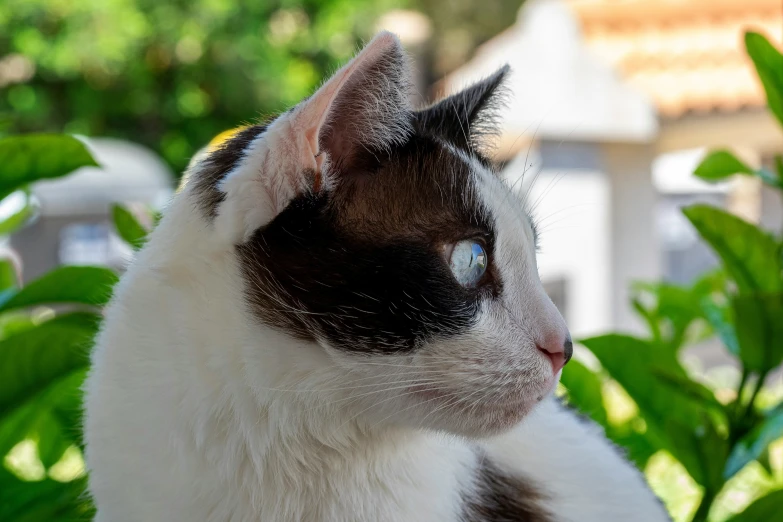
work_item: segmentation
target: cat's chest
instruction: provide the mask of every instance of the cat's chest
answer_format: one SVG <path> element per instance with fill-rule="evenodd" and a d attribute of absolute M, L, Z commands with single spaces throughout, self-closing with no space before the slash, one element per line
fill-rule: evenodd
<path fill-rule="evenodd" d="M 555 522 L 555 518 L 544 506 L 545 494 L 531 481 L 518 475 L 511 475 L 503 472 L 487 458 L 481 458 L 475 472 L 475 480 L 472 488 L 463 495 L 462 516 L 461 522 Z"/>

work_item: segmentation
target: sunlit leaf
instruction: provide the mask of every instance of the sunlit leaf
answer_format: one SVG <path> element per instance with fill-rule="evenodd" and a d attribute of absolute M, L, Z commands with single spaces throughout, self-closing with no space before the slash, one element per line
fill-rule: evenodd
<path fill-rule="evenodd" d="M 82 142 L 71 136 L 63 135 L 30 134 L 0 138 L 0 199 L 34 181 L 64 176 L 83 166 L 98 166 Z"/>
<path fill-rule="evenodd" d="M 18 275 L 16 267 L 12 261 L 8 259 L 0 259 L 0 295 L 2 295 L 2 291 L 8 290 L 17 287 L 19 282 L 18 279 Z"/>
<path fill-rule="evenodd" d="M 23 191 L 18 191 L 9 195 L 3 203 L 5 205 L 8 200 L 12 200 L 19 205 L 15 211 L 0 222 L 0 236 L 6 236 L 11 234 L 23 226 L 34 215 L 34 208 L 28 195 Z"/>
<path fill-rule="evenodd" d="M 75 303 L 93 306 L 101 306 L 107 303 L 111 295 L 112 288 L 119 278 L 113 271 L 102 267 L 80 266 L 63 266 L 49 272 L 20 289 L 7 291 L 0 293 L 0 311 L 4 311 L 31 306 L 58 303 Z"/>
<path fill-rule="evenodd" d="M 703 179 L 711 181 L 722 180 L 736 174 L 746 174 L 751 175 L 755 172 L 743 162 L 736 158 L 731 152 L 724 150 L 718 150 L 710 153 L 703 159 L 694 172 L 694 175 Z"/>
<path fill-rule="evenodd" d="M 780 520 L 780 516 L 783 511 L 783 490 L 779 490 L 768 494 L 758 499 L 752 503 L 742 512 L 730 518 L 727 522 L 772 522 Z"/>
<path fill-rule="evenodd" d="M 121 238 L 129 244 L 135 249 L 139 249 L 143 244 L 147 236 L 148 232 L 128 209 L 120 205 L 112 205 L 112 218 L 116 229 Z"/>
<path fill-rule="evenodd" d="M 783 289 L 783 278 L 781 274 L 780 246 L 773 237 L 751 224 L 722 210 L 705 205 L 695 205 L 684 209 L 684 213 L 701 235 L 712 247 L 720 257 L 726 270 L 737 284 L 741 291 L 777 291 Z"/>

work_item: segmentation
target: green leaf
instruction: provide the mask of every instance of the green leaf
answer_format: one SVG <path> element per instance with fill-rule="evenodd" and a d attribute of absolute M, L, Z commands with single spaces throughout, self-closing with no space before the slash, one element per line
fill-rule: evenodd
<path fill-rule="evenodd" d="M 629 394 L 642 410 L 649 412 L 656 418 L 666 417 L 679 419 L 683 423 L 693 423 L 698 417 L 699 408 L 690 403 L 677 400 L 679 396 L 667 389 L 662 389 L 658 380 L 652 375 L 651 370 L 655 368 L 686 378 L 687 376 L 677 360 L 674 354 L 642 339 L 618 334 L 609 334 L 580 341 L 598 358 L 603 367 Z"/>
<path fill-rule="evenodd" d="M 88 351 L 98 325 L 98 318 L 95 314 L 75 313 L 57 317 L 38 326 L 0 341 L 0 417 L 25 404 L 58 380 L 67 378 L 77 370 L 88 367 Z"/>
<path fill-rule="evenodd" d="M 736 174 L 745 174 L 752 175 L 755 171 L 734 156 L 731 152 L 724 150 L 718 150 L 710 153 L 706 156 L 695 170 L 694 175 L 708 181 L 713 181 L 722 180 Z"/>
<path fill-rule="evenodd" d="M 674 392 L 685 396 L 721 414 L 725 414 L 725 407 L 716 398 L 712 391 L 702 384 L 683 376 L 670 373 L 664 370 L 653 368 L 651 371 L 662 383 L 670 388 Z"/>
<path fill-rule="evenodd" d="M 85 476 L 69 482 L 60 482 L 49 479 L 35 482 L 22 481 L 0 467 L 0 520 L 18 522 L 73 522 L 91 520 L 94 515 L 94 509 L 86 495 L 87 480 Z"/>
<path fill-rule="evenodd" d="M 703 312 L 703 315 L 729 352 L 735 356 L 739 356 L 740 349 L 731 315 L 731 308 L 728 306 L 721 306 L 711 299 L 706 297 L 700 301 Z"/>
<path fill-rule="evenodd" d="M 639 407 L 640 414 L 647 424 L 647 437 L 661 448 L 667 450 L 680 461 L 696 482 L 713 487 L 720 481 L 722 469 L 715 464 L 704 460 L 701 453 L 708 448 L 716 454 L 727 453 L 724 443 L 716 433 L 710 418 L 704 410 L 703 405 L 679 392 L 673 392 L 669 386 L 661 386 L 660 380 L 652 374 L 655 370 L 686 379 L 687 375 L 679 364 L 674 352 L 638 338 L 616 334 L 609 334 L 580 341 L 595 354 L 604 368 L 626 391 Z"/>
<path fill-rule="evenodd" d="M 765 452 L 770 444 L 783 436 L 783 411 L 772 412 L 772 413 L 763 420 L 750 432 L 737 442 L 731 452 L 724 471 L 724 476 L 727 480 L 733 476 L 749 463 L 760 458 Z"/>
<path fill-rule="evenodd" d="M 135 249 L 140 249 L 146 238 L 148 231 L 143 227 L 132 213 L 127 208 L 116 204 L 112 206 L 112 216 L 115 227 L 121 238 L 128 243 Z"/>
<path fill-rule="evenodd" d="M 70 376 L 46 391 L 42 400 L 51 400 L 51 407 L 52 415 L 59 421 L 64 437 L 84 451 L 83 430 L 83 387 L 87 374 L 87 367 L 75 372 Z"/>
<path fill-rule="evenodd" d="M 624 425 L 620 426 L 610 425 L 606 427 L 606 434 L 608 438 L 618 445 L 626 450 L 626 455 L 629 460 L 635 464 L 638 469 L 644 470 L 650 458 L 659 450 L 666 446 L 663 444 L 656 444 L 650 430 L 646 433 L 639 433 Z"/>
<path fill-rule="evenodd" d="M 777 183 L 779 188 L 783 189 L 783 156 L 778 155 L 774 157 L 777 176 Z"/>
<path fill-rule="evenodd" d="M 781 275 L 780 246 L 773 237 L 751 224 L 722 210 L 705 205 L 695 205 L 682 210 L 701 235 L 712 247 L 720 257 L 727 271 L 737 284 L 741 292 L 766 291 L 777 291 L 783 289 L 783 279 Z"/>
<path fill-rule="evenodd" d="M 742 512 L 730 518 L 727 522 L 772 522 L 780 520 L 780 515 L 783 510 L 783 490 L 778 490 L 758 499 L 752 503 Z"/>
<path fill-rule="evenodd" d="M 39 419 L 36 427 L 37 443 L 39 457 L 46 470 L 58 462 L 66 450 L 73 443 L 70 439 L 66 437 L 59 421 L 51 412 L 45 412 Z"/>
<path fill-rule="evenodd" d="M 758 462 L 769 476 L 773 477 L 775 472 L 771 464 L 769 448 L 766 448 L 762 453 L 757 460 Z"/>
<path fill-rule="evenodd" d="M 75 303 L 99 307 L 105 305 L 110 298 L 113 285 L 118 281 L 118 276 L 112 271 L 106 268 L 85 266 L 63 266 L 53 270 L 19 290 L 11 290 L 0 293 L 0 312 L 31 306 L 58 303 Z"/>
<path fill-rule="evenodd" d="M 11 448 L 27 437 L 39 440 L 39 452 L 45 464 L 52 461 L 57 441 L 63 441 L 63 450 L 72 443 L 83 449 L 81 426 L 82 404 L 82 388 L 86 375 L 86 368 L 74 372 L 28 397 L 25 403 L 0 419 L 0 457 L 8 453 Z M 46 428 L 45 416 L 57 422 L 58 426 L 53 441 L 47 436 L 46 431 L 42 433 L 41 423 Z M 49 449 L 41 450 L 40 443 L 43 438 L 44 446 L 49 445 Z"/>
<path fill-rule="evenodd" d="M 734 311 L 736 332 L 740 351 L 739 356 L 746 370 L 754 372 L 765 373 L 779 365 L 783 360 L 783 292 L 766 294 L 752 294 L 738 295 L 732 299 L 732 306 Z"/>
<path fill-rule="evenodd" d="M 765 89 L 769 109 L 783 126 L 783 55 L 761 34 L 754 32 L 746 32 L 745 38 L 746 51 L 754 63 L 758 75 Z"/>
<path fill-rule="evenodd" d="M 19 229 L 33 216 L 33 207 L 27 194 L 20 191 L 7 196 L 10 198 L 14 198 L 19 197 L 24 198 L 24 202 L 15 213 L 6 218 L 2 221 L 0 221 L 0 236 L 7 236 Z"/>
<path fill-rule="evenodd" d="M 602 385 L 600 377 L 576 360 L 571 360 L 564 369 L 561 378 L 561 382 L 568 391 L 568 402 L 584 414 L 588 416 L 603 426 L 608 425 L 606 409 L 603 402 Z"/>
<path fill-rule="evenodd" d="M 82 142 L 71 136 L 63 135 L 31 134 L 29 135 L 13 136 L 0 139 L 0 199 L 34 181 L 64 176 L 83 166 L 98 166 Z"/>
<path fill-rule="evenodd" d="M 16 267 L 12 261 L 8 259 L 0 259 L 0 290 L 4 291 L 18 286 L 19 281 Z"/>
<path fill-rule="evenodd" d="M 33 402 L 17 409 L 0 419 L 0 460 L 18 443 L 29 436 L 37 423 L 41 413 L 41 409 Z"/>

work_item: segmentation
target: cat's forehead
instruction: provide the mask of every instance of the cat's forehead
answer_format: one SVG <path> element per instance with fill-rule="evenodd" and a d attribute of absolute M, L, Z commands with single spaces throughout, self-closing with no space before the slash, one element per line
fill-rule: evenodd
<path fill-rule="evenodd" d="M 404 144 L 391 151 L 373 170 L 353 177 L 335 192 L 332 199 L 341 223 L 357 231 L 370 232 L 384 236 L 425 236 L 436 235 L 444 239 L 455 239 L 471 233 L 492 234 L 492 220 L 480 195 L 479 184 L 483 183 L 486 167 L 447 142 L 426 136 L 415 135 Z"/>

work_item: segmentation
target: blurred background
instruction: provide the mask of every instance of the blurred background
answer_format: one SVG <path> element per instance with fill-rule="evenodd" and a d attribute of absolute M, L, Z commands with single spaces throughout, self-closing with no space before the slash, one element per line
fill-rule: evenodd
<path fill-rule="evenodd" d="M 83 135 L 101 168 L 85 167 L 67 178 L 36 183 L 31 189 L 35 212 L 28 225 L 1 243 L 19 261 L 23 279 L 29 281 L 62 264 L 95 264 L 121 269 L 133 251 L 114 234 L 108 211 L 114 202 L 161 208 L 172 194 L 191 156 L 222 132 L 281 111 L 300 100 L 380 28 L 397 32 L 414 59 L 419 104 L 453 92 L 509 63 L 512 68 L 495 158 L 503 166 L 503 175 L 533 203 L 543 239 L 539 263 L 544 284 L 578 338 L 614 330 L 640 332 L 644 328 L 630 305 L 634 282 L 659 280 L 686 285 L 719 262 L 679 210 L 695 202 L 712 203 L 778 234 L 783 230 L 783 209 L 772 190 L 750 175 L 710 185 L 691 174 L 710 148 L 727 148 L 753 168 L 770 167 L 774 155 L 783 153 L 783 134 L 766 108 L 765 93 L 743 48 L 743 33 L 750 28 L 763 34 L 779 49 L 783 43 L 783 5 L 780 0 L 281 0 L 3 0 L 0 6 L 0 134 L 59 132 Z M 690 366 L 719 380 L 732 368 L 732 360 L 716 341 L 708 339 L 691 345 L 684 356 Z M 674 513 L 696 493 L 688 476 L 660 466 L 654 488 L 669 498 Z M 9 197 L 0 204 L 0 218 L 15 214 L 21 202 Z M 780 373 L 769 378 L 780 387 Z"/>

